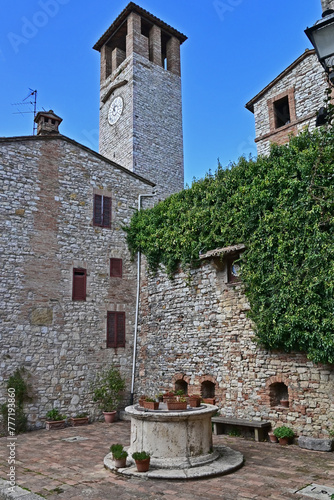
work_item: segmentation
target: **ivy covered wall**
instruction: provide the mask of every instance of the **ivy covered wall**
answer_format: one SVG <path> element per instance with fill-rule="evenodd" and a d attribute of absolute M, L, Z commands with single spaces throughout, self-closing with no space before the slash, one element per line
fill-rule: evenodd
<path fill-rule="evenodd" d="M 199 254 L 215 248 L 244 243 L 246 248 L 241 261 L 242 277 L 250 307 L 248 316 L 253 322 L 256 339 L 265 349 L 305 353 L 309 359 L 316 363 L 334 363 L 334 167 L 334 132 L 332 127 L 311 133 L 306 132 L 291 140 L 287 146 L 274 146 L 269 156 L 247 160 L 243 158 L 236 164 L 225 170 L 220 165 L 214 175 L 208 174 L 204 179 L 194 182 L 190 188 L 172 196 L 152 209 L 137 213 L 132 220 L 130 227 L 126 228 L 129 247 L 133 253 L 140 249 L 146 256 L 151 271 L 155 271 L 162 265 L 171 277 L 180 263 L 183 269 L 196 267 L 199 263 Z"/>

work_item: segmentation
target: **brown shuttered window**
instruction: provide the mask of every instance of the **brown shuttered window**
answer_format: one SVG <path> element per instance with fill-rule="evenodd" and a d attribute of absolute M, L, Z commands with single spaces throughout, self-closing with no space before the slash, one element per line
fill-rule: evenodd
<path fill-rule="evenodd" d="M 117 277 L 122 278 L 122 259 L 116 258 L 111 258 L 110 261 L 110 277 Z"/>
<path fill-rule="evenodd" d="M 107 312 L 107 347 L 112 348 L 125 347 L 125 312 Z"/>
<path fill-rule="evenodd" d="M 111 228 L 111 197 L 104 196 L 95 194 L 94 197 L 94 202 L 93 221 L 94 225 L 100 226 L 102 227 Z"/>
<path fill-rule="evenodd" d="M 86 269 L 77 268 L 73 270 L 73 281 L 72 296 L 72 300 L 78 300 L 85 301 L 86 299 Z"/>

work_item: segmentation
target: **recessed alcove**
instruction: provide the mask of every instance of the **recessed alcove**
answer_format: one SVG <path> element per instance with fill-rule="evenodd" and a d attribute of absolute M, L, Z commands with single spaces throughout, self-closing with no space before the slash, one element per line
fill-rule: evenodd
<path fill-rule="evenodd" d="M 175 382 L 175 391 L 179 391 L 182 390 L 184 394 L 188 394 L 188 383 L 184 380 L 180 379 Z"/>
<path fill-rule="evenodd" d="M 277 382 L 270 385 L 269 388 L 270 406 L 273 407 L 282 406 L 281 402 L 282 400 L 287 401 L 289 400 L 288 388 L 287 385 L 282 382 Z"/>
<path fill-rule="evenodd" d="M 215 398 L 215 385 L 213 382 L 209 381 L 203 381 L 201 385 L 201 394 L 203 399 L 211 398 Z"/>

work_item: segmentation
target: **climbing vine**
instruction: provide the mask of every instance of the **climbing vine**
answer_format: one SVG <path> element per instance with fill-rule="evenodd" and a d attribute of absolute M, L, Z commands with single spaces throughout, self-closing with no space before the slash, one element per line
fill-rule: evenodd
<path fill-rule="evenodd" d="M 193 182 L 192 186 L 179 193 L 173 195 L 153 208 L 136 213 L 126 230 L 129 248 L 133 254 L 140 249 L 146 256 L 151 270 L 155 271 L 162 264 L 171 276 L 180 263 L 182 267 L 199 265 L 199 252 L 243 242 L 247 248 L 242 260 L 242 275 L 251 308 L 250 316 L 254 323 L 256 336 L 260 344 L 269 349 L 306 352 L 309 358 L 315 362 L 334 363 L 334 180 L 334 131 L 332 126 L 313 133 L 305 132 L 291 139 L 288 145 L 272 147 L 269 156 L 248 160 L 242 158 L 228 169 L 224 169 L 219 165 L 215 174 L 209 174 L 203 179 Z"/>

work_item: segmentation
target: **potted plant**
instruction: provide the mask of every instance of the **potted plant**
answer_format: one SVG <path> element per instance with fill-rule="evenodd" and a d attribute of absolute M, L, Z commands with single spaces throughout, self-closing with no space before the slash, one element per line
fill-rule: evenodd
<path fill-rule="evenodd" d="M 215 398 L 203 398 L 203 402 L 206 404 L 216 405 L 215 404 Z"/>
<path fill-rule="evenodd" d="M 167 406 L 168 410 L 177 411 L 182 410 L 186 410 L 187 408 L 187 399 L 184 397 L 179 397 L 178 401 L 174 400 L 167 400 Z"/>
<path fill-rule="evenodd" d="M 110 452 L 111 452 L 113 456 L 113 460 L 115 457 L 115 453 L 123 450 L 123 445 L 121 444 L 112 444 L 110 447 Z"/>
<path fill-rule="evenodd" d="M 94 392 L 93 401 L 99 402 L 99 406 L 102 410 L 105 417 L 106 423 L 112 423 L 115 419 L 117 410 L 123 398 L 123 392 L 125 388 L 125 381 L 122 377 L 120 371 L 114 366 L 112 366 L 105 370 L 97 376 L 94 386 Z"/>
<path fill-rule="evenodd" d="M 140 396 L 139 400 L 139 404 L 142 408 L 144 406 L 144 402 L 146 399 L 146 395 L 142 395 L 143 396 Z"/>
<path fill-rule="evenodd" d="M 268 434 L 270 442 L 274 443 L 278 443 L 278 439 L 277 438 L 274 434 L 273 432 L 268 432 Z"/>
<path fill-rule="evenodd" d="M 143 402 L 144 408 L 152 410 L 158 410 L 159 408 L 159 402 L 156 401 L 152 398 L 146 397 L 145 401 Z"/>
<path fill-rule="evenodd" d="M 179 400 L 179 398 L 185 397 L 185 394 L 183 390 L 181 389 L 176 391 L 175 390 L 175 395 L 177 400 Z"/>
<path fill-rule="evenodd" d="M 189 395 L 189 399 L 188 399 L 190 408 L 191 407 L 200 407 L 201 401 L 201 396 L 198 394 L 191 394 L 193 395 Z"/>
<path fill-rule="evenodd" d="M 77 414 L 75 417 L 71 417 L 70 420 L 69 418 L 71 426 L 78 426 L 85 425 L 89 423 L 89 418 L 88 413 L 85 412 Z"/>
<path fill-rule="evenodd" d="M 67 416 L 59 414 L 59 409 L 55 408 L 46 413 L 46 430 L 59 429 L 61 429 L 65 427 L 66 417 Z"/>
<path fill-rule="evenodd" d="M 294 433 L 292 429 L 286 426 L 280 426 L 273 431 L 273 434 L 278 438 L 279 442 L 281 445 L 285 445 L 289 444 L 289 441 L 294 437 Z"/>
<path fill-rule="evenodd" d="M 150 454 L 145 451 L 140 451 L 142 452 L 135 452 L 132 454 L 132 458 L 133 458 L 136 464 L 138 473 L 139 472 L 146 472 L 149 470 L 150 460 Z"/>
<path fill-rule="evenodd" d="M 128 456 L 128 454 L 126 450 L 122 449 L 123 450 L 119 450 L 115 451 L 113 455 L 116 469 L 117 468 L 125 468 L 126 466 L 126 460 Z"/>
<path fill-rule="evenodd" d="M 176 398 L 176 396 L 174 392 L 172 391 L 166 391 L 163 395 L 163 402 L 166 403 L 167 403 L 167 401 L 172 399 L 175 400 Z"/>

